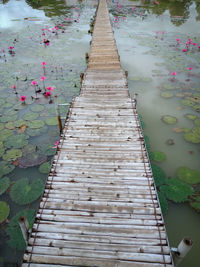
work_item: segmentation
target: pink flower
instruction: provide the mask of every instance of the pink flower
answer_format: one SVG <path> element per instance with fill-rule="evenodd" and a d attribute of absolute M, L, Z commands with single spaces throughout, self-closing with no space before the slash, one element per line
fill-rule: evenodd
<path fill-rule="evenodd" d="M 188 50 L 187 49 L 183 49 L 182 52 L 187 52 Z"/>
<path fill-rule="evenodd" d="M 165 34 L 165 31 L 162 31 L 161 34 Z"/>
<path fill-rule="evenodd" d="M 198 49 L 200 49 L 200 46 L 198 46 Z"/>
<path fill-rule="evenodd" d="M 192 43 L 193 46 L 197 46 L 197 43 Z"/>
<path fill-rule="evenodd" d="M 23 102 L 26 100 L 26 96 L 22 95 L 20 98 L 20 101 Z"/>
<path fill-rule="evenodd" d="M 8 49 L 11 50 L 15 48 L 13 46 L 9 46 Z"/>
<path fill-rule="evenodd" d="M 58 27 L 57 26 L 53 27 L 56 29 L 54 30 L 58 30 Z"/>
<path fill-rule="evenodd" d="M 47 90 L 52 91 L 55 89 L 51 86 L 50 86 L 46 88 Z"/>
<path fill-rule="evenodd" d="M 43 28 L 40 30 L 44 31 L 46 29 Z"/>
<path fill-rule="evenodd" d="M 47 78 L 45 76 L 41 76 L 40 79 L 42 81 L 43 81 Z"/>
<path fill-rule="evenodd" d="M 179 42 L 181 41 L 180 38 L 177 38 L 176 41 Z"/>
<path fill-rule="evenodd" d="M 15 89 L 16 89 L 16 85 L 12 85 L 12 88 Z"/>
<path fill-rule="evenodd" d="M 44 66 L 46 65 L 46 62 L 42 62 L 41 65 Z M 45 39 L 44 38 L 44 40 L 45 40 Z"/>
<path fill-rule="evenodd" d="M 59 144 L 59 141 L 56 141 L 54 146 L 51 148 L 57 148 Z"/>
<path fill-rule="evenodd" d="M 189 66 L 188 70 L 192 70 L 194 68 L 190 67 Z"/>
<path fill-rule="evenodd" d="M 46 92 L 45 95 L 45 96 L 49 97 L 47 96 L 51 96 L 52 93 L 50 92 Z"/>
<path fill-rule="evenodd" d="M 57 69 L 57 66 L 54 66 L 55 69 Z"/>
<path fill-rule="evenodd" d="M 0 51 L 3 53 L 6 51 L 3 49 Z"/>
<path fill-rule="evenodd" d="M 34 80 L 30 83 L 35 86 L 36 84 L 37 86 L 37 81 L 35 80 Z"/>
<path fill-rule="evenodd" d="M 61 24 L 61 28 L 62 27 L 65 25 Z"/>
<path fill-rule="evenodd" d="M 176 76 L 177 73 L 176 72 L 172 72 L 171 74 L 172 76 Z"/>

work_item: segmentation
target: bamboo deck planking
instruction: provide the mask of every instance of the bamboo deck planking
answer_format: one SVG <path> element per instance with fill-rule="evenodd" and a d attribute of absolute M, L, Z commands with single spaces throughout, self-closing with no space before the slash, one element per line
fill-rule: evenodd
<path fill-rule="evenodd" d="M 111 267 L 172 267 L 173 263 L 163 219 L 155 187 L 151 168 L 134 100 L 129 97 L 128 85 L 125 73 L 121 67 L 117 48 L 111 26 L 106 1 L 100 0 L 97 13 L 87 70 L 84 74 L 80 95 L 73 101 L 66 120 L 57 151 L 52 163 L 51 171 L 47 179 L 46 185 L 29 239 L 23 260 L 23 267 L 35 267 L 88 266 Z"/>

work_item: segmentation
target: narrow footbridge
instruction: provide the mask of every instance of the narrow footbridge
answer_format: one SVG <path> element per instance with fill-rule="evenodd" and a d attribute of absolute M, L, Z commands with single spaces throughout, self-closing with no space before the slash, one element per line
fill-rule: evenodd
<path fill-rule="evenodd" d="M 87 70 L 84 74 L 80 95 L 73 101 L 68 114 L 57 152 L 54 158 L 51 171 L 48 177 L 44 191 L 24 256 L 22 267 L 42 267 L 51 266 L 57 267 L 68 266 L 129 267 L 168 267 L 173 265 L 165 228 L 152 173 L 134 100 L 130 99 L 125 71 L 121 68 L 119 57 L 110 22 L 106 0 L 100 0 L 97 13 Z"/>

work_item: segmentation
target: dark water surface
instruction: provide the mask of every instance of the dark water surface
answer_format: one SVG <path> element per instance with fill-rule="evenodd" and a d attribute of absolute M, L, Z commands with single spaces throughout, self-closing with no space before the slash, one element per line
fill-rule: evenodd
<path fill-rule="evenodd" d="M 93 0 L 89 1 L 23 0 L 0 1 L 0 165 L 0 233 L 1 237 L 0 246 L 0 266 L 12 266 L 16 263 L 20 264 L 21 259 L 25 245 L 17 224 L 17 218 L 21 215 L 26 215 L 32 224 L 34 212 L 38 205 L 38 200 L 43 188 L 52 156 L 56 152 L 55 144 L 59 137 L 54 104 L 55 95 L 60 103 L 69 103 L 74 95 L 78 95 L 80 87 L 79 74 L 86 69 L 85 53 L 89 51 L 89 44 L 91 37 L 88 33 L 90 21 L 94 14 L 97 1 Z M 157 182 L 158 190 L 162 199 L 161 203 L 163 208 L 168 235 L 171 246 L 177 246 L 180 240 L 185 236 L 190 236 L 194 241 L 194 246 L 192 250 L 179 266 L 184 267 L 198 267 L 200 259 L 199 251 L 200 245 L 200 216 L 197 212 L 200 208 L 200 166 L 199 162 L 200 148 L 200 39 L 199 31 L 200 25 L 200 1 L 175 1 L 171 0 L 149 1 L 108 1 L 115 36 L 123 69 L 128 70 L 129 87 L 132 95 L 137 92 L 138 109 L 146 138 L 149 154 L 153 164 L 161 168 L 153 167 L 155 176 L 164 177 L 162 182 Z M 44 96 L 44 87 L 53 87 L 52 96 Z M 170 124 L 164 123 L 161 119 L 168 114 Z M 61 106 L 61 113 L 65 116 L 68 106 Z M 20 101 L 21 95 L 26 97 L 25 104 Z M 45 76 L 45 81 L 41 81 L 41 76 Z M 37 81 L 37 85 L 32 85 L 32 81 Z M 46 62 L 43 68 L 42 62 Z M 34 162 L 34 166 L 29 167 Z"/>

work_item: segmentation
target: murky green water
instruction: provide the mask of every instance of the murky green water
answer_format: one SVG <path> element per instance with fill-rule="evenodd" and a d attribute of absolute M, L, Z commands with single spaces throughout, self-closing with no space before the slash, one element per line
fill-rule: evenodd
<path fill-rule="evenodd" d="M 0 261 L 2 266 L 11 266 L 15 263 L 20 262 L 24 246 L 23 240 L 16 222 L 16 216 L 25 214 L 31 222 L 38 204 L 38 198 L 43 189 L 48 170 L 48 163 L 55 152 L 55 143 L 59 138 L 54 103 L 56 94 L 60 103 L 70 102 L 73 95 L 77 95 L 80 87 L 79 78 L 79 73 L 85 71 L 85 52 L 89 52 L 89 42 L 92 38 L 88 34 L 90 20 L 94 14 L 97 1 L 54 1 L 50 0 L 20 1 L 11 0 L 0 3 L 0 77 L 1 81 L 0 90 L 0 151 L 1 163 L 0 180 L 0 232 L 1 236 L 0 247 Z M 199 158 L 200 152 L 200 114 L 200 39 L 199 33 L 200 19 L 200 1 L 171 1 L 108 1 L 111 13 L 111 18 L 123 68 L 129 72 L 129 87 L 132 95 L 137 92 L 138 110 L 141 116 L 145 134 L 149 139 L 148 147 L 152 163 L 161 168 L 154 167 L 155 176 L 161 175 L 163 180 L 158 182 L 158 190 L 162 196 L 162 203 L 164 210 L 168 208 L 165 218 L 170 245 L 175 247 L 184 236 L 190 236 L 195 242 L 194 247 L 181 264 L 181 267 L 198 267 L 200 242 L 199 215 L 189 204 L 199 208 L 200 172 Z M 47 90 L 52 96 L 44 95 L 46 87 L 53 87 L 53 91 Z M 64 117 L 68 107 L 61 107 L 61 112 Z M 162 121 L 163 117 L 174 124 L 167 124 Z M 26 97 L 24 105 L 20 100 L 21 95 Z M 191 169 L 182 169 L 178 171 L 183 165 Z M 45 76 L 45 81 L 41 81 L 41 76 Z M 37 81 L 37 85 L 32 85 L 32 81 Z M 191 42 L 186 48 L 185 42 Z M 172 177 L 169 184 L 167 178 Z M 174 77 L 171 72 L 177 72 Z M 164 117 L 166 114 L 173 117 Z M 43 67 L 42 62 L 47 62 Z"/>

